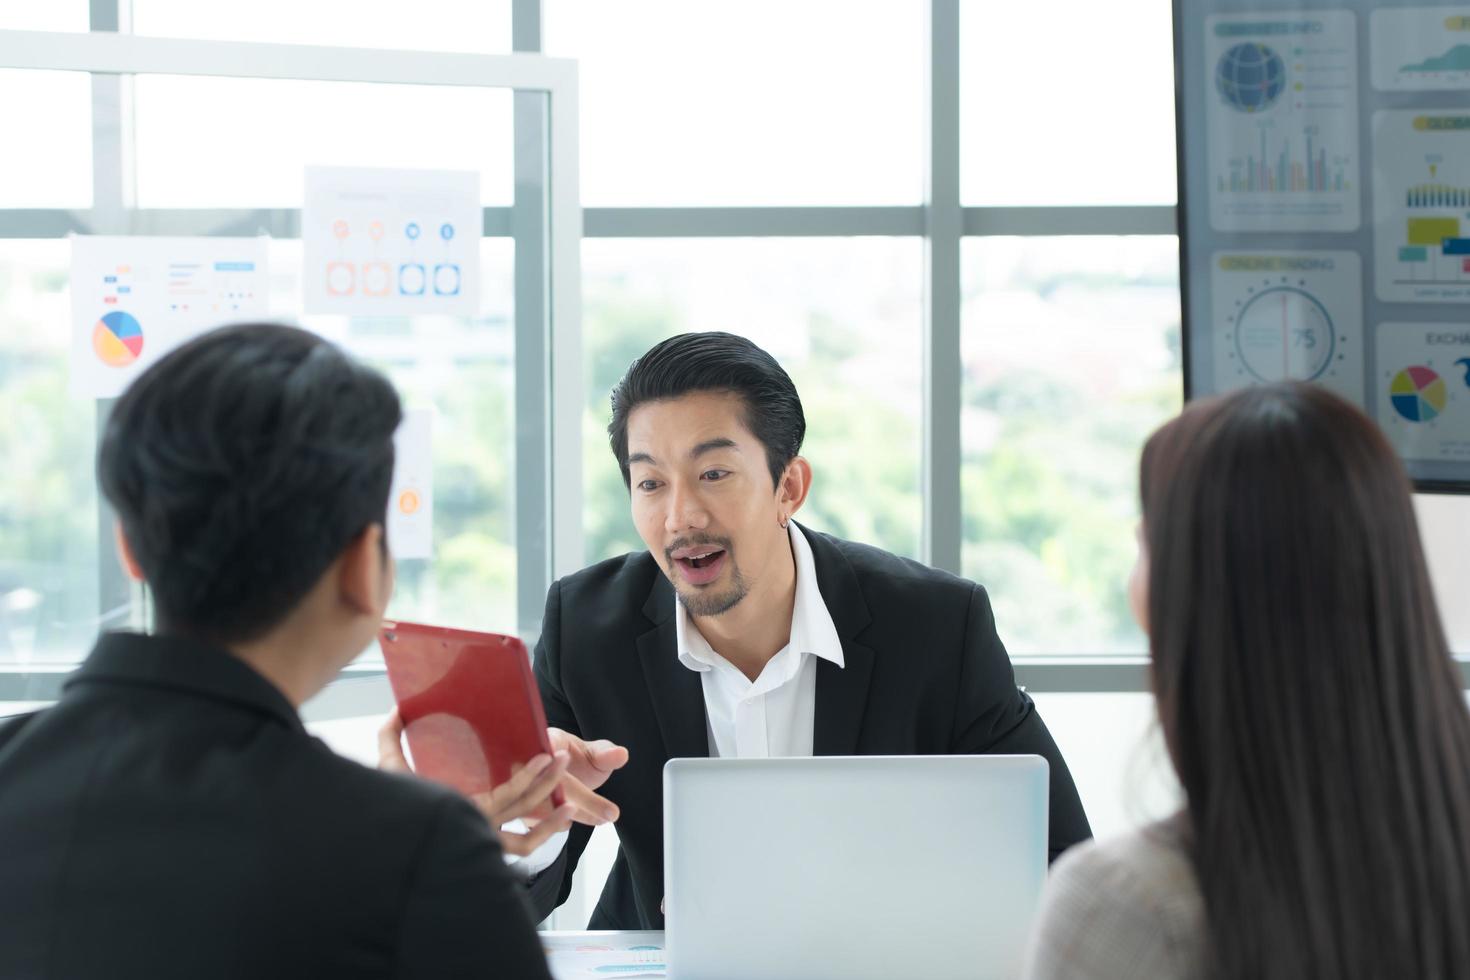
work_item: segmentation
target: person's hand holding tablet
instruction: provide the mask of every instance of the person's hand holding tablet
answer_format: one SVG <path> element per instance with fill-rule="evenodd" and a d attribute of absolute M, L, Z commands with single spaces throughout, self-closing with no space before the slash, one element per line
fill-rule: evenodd
<path fill-rule="evenodd" d="M 524 765 L 516 766 L 510 779 L 486 792 L 471 794 L 469 798 L 495 828 L 503 850 L 521 858 L 530 854 L 554 835 L 569 828 L 578 808 L 569 802 L 553 809 L 550 798 L 566 773 L 568 756 L 564 751 L 554 755 L 540 754 Z M 379 768 L 384 771 L 413 772 L 402 750 L 403 721 L 396 706 L 379 730 Z M 524 832 L 506 829 L 506 825 L 519 819 L 528 829 Z"/>
<path fill-rule="evenodd" d="M 397 705 L 379 731 L 379 769 L 412 772 L 402 748 L 405 731 L 420 774 L 458 788 L 487 816 L 508 853 L 524 857 L 575 821 L 594 826 L 618 819 L 618 807 L 594 792 L 629 758 L 626 749 L 606 741 L 587 742 L 559 729 L 547 728 L 524 645 L 515 637 L 393 622 L 382 629 L 380 639 Z M 523 832 L 504 827 L 517 819 L 529 829 Z"/>

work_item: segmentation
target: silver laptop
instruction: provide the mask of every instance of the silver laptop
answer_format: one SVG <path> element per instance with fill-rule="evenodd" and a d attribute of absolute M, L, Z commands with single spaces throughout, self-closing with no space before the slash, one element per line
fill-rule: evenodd
<path fill-rule="evenodd" d="M 672 760 L 664 769 L 664 844 L 667 945 L 671 980 L 816 980 L 820 978 L 1017 978 L 1047 867 L 1048 766 L 1038 755 Z"/>

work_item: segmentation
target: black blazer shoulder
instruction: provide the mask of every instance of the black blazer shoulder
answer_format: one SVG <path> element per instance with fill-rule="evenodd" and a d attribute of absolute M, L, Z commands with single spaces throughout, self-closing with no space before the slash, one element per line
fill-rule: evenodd
<path fill-rule="evenodd" d="M 866 544 L 844 540 L 802 528 L 812 549 L 819 585 L 840 584 L 848 572 L 871 617 L 901 615 L 908 618 L 919 610 L 964 613 L 977 591 L 984 596 L 984 589 L 972 581 Z M 824 588 L 823 598 L 830 609 L 851 600 L 851 593 L 836 590 L 829 596 Z"/>
<path fill-rule="evenodd" d="M 453 791 L 411 777 L 382 773 L 337 755 L 306 731 L 290 704 L 260 676 L 228 653 L 150 637 L 119 636 L 105 639 L 53 707 L 0 727 L 0 858 L 7 886 L 0 889 L 0 977 L 85 978 L 382 978 L 485 975 L 500 965 L 512 976 L 545 977 L 545 964 L 526 904 L 482 815 Z"/>

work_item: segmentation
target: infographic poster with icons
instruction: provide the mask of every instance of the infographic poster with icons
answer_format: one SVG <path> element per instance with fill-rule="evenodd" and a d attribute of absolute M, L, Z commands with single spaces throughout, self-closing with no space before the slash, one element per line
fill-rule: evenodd
<path fill-rule="evenodd" d="M 1372 84 L 1378 90 L 1390 92 L 1413 91 L 1470 91 L 1470 6 L 1457 7 L 1425 7 L 1373 10 L 1370 17 L 1370 60 Z"/>
<path fill-rule="evenodd" d="M 441 314 L 471 316 L 478 312 L 478 277 L 482 216 L 478 172 L 307 167 L 302 223 L 304 312 L 357 315 Z"/>
<path fill-rule="evenodd" d="M 1216 252 L 1211 263 L 1217 390 L 1225 391 L 1249 385 L 1290 379 L 1316 382 L 1364 406 L 1364 385 L 1362 309 L 1357 289 L 1361 276 L 1360 256 L 1350 251 L 1293 252 Z"/>
<path fill-rule="evenodd" d="M 1212 15 L 1205 20 L 1205 65 L 1208 187 L 1211 225 L 1218 231 L 1352 231 L 1360 226 L 1356 15 L 1349 10 Z"/>
<path fill-rule="evenodd" d="M 406 411 L 395 437 L 395 466 L 390 495 L 388 520 L 386 530 L 389 546 L 396 559 L 427 559 L 432 557 L 433 499 L 432 435 L 433 431 L 433 411 L 428 409 L 412 409 Z"/>
<path fill-rule="evenodd" d="M 1409 109 L 1380 111 L 1373 114 L 1375 287 L 1378 298 L 1385 302 L 1463 303 L 1470 300 L 1470 110 Z"/>
<path fill-rule="evenodd" d="M 136 376 L 174 347 L 209 329 L 223 324 L 262 318 L 268 310 L 267 240 L 263 238 L 204 238 L 73 236 L 71 243 L 71 281 L 72 335 L 69 390 L 76 397 L 109 398 L 118 396 Z"/>
<path fill-rule="evenodd" d="M 1470 327 L 1431 323 L 1388 322 L 1377 328 L 1378 402 L 1375 415 L 1402 457 L 1413 460 L 1470 461 Z"/>

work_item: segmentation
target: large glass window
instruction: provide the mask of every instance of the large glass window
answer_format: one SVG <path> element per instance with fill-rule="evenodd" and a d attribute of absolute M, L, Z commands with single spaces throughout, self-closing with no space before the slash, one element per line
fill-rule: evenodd
<path fill-rule="evenodd" d="M 924 171 L 925 12 L 922 5 L 903 0 L 867 0 L 859 10 L 844 0 L 747 0 L 737 5 L 666 0 L 546 0 L 546 52 L 578 59 L 582 86 L 583 202 L 591 206 L 915 204 L 921 199 Z"/>
<path fill-rule="evenodd" d="M 137 185 L 140 207 L 301 207 L 304 169 L 308 165 L 466 170 L 480 172 L 482 202 L 508 205 L 512 199 L 511 95 L 508 91 L 457 87 L 144 75 L 136 79 Z"/>
<path fill-rule="evenodd" d="M 917 556 L 921 516 L 919 449 L 921 409 L 921 253 L 919 240 L 861 238 L 857 239 L 796 239 L 590 240 L 584 243 L 584 361 L 588 378 L 584 452 L 586 554 L 589 561 L 643 548 L 629 518 L 628 495 L 606 439 L 610 391 L 632 360 L 659 340 L 687 330 L 721 330 L 747 336 L 772 353 L 790 373 L 801 397 L 808 425 L 804 454 L 814 469 L 813 490 L 798 518 L 816 529 Z"/>
<path fill-rule="evenodd" d="M 485 239 L 481 244 L 480 314 L 472 319 L 445 316 L 391 317 L 294 316 L 302 305 L 300 241 L 272 242 L 272 310 L 340 344 L 388 374 L 407 408 L 433 411 L 434 530 L 432 559 L 399 559 L 390 617 L 469 629 L 516 633 L 516 541 L 514 503 L 514 254 L 509 239 Z M 370 659 L 379 656 L 376 646 L 368 651 Z"/>
<path fill-rule="evenodd" d="M 89 27 L 89 0 L 49 0 L 44 3 L 9 3 L 0 9 L 0 30 L 68 31 L 73 32 L 86 32 Z"/>
<path fill-rule="evenodd" d="M 86 208 L 92 204 L 91 78 L 86 73 L 0 69 L 0 133 L 4 133 L 4 150 L 0 152 L 0 208 Z"/>
<path fill-rule="evenodd" d="M 964 573 L 989 588 L 1001 633 L 1013 653 L 1142 652 L 1145 643 L 1128 610 L 1124 588 L 1133 559 L 1137 509 L 1136 464 L 1146 435 L 1178 410 L 1181 402 L 1176 240 L 1172 238 L 990 238 L 966 240 L 964 254 L 962 467 Z"/>
<path fill-rule="evenodd" d="M 1084 0 L 1007 4 L 1003 13 L 981 0 L 965 0 L 961 7 L 961 149 L 962 199 L 968 205 L 1120 205 L 1173 203 L 1176 198 L 1172 42 L 1170 8 L 1164 0 L 1123 0 L 1114 4 Z"/>
<path fill-rule="evenodd" d="M 196 0 L 131 0 L 133 29 L 138 34 L 168 37 L 398 49 L 503 53 L 511 49 L 510 0 L 416 0 L 411 4 L 390 0 L 256 0 L 247 7 Z"/>
<path fill-rule="evenodd" d="M 7 463 L 0 471 L 0 664 L 27 665 L 74 661 L 89 648 L 99 628 L 126 622 L 129 608 L 98 610 L 98 509 L 93 457 L 96 410 L 94 402 L 71 399 L 67 393 L 70 340 L 68 242 L 55 240 L 0 240 L 0 420 L 0 455 Z"/>

